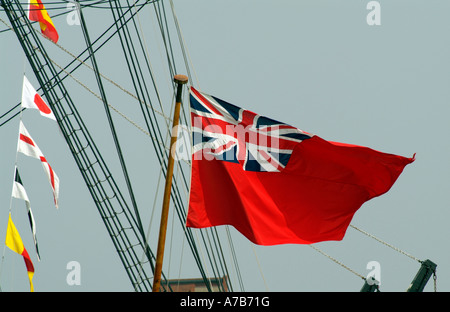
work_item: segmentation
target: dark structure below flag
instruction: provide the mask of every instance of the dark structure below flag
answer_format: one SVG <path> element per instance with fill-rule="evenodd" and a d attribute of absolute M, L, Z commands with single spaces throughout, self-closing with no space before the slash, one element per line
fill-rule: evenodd
<path fill-rule="evenodd" d="M 329 240 L 342 240 L 355 212 L 367 201 L 385 193 L 390 189 L 406 166 L 414 161 L 414 157 L 410 158 L 384 153 L 365 147 L 327 141 L 298 129 L 240 108 L 191 88 L 191 114 L 194 136 L 192 162 L 191 185 L 187 226 L 199 228 L 223 225 L 232 225 L 252 242 L 262 245 L 289 244 L 306 244 Z"/>

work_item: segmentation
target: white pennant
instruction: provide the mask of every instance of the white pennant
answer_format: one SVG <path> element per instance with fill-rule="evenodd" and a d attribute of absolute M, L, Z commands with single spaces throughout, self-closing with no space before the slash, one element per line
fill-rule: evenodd
<path fill-rule="evenodd" d="M 37 240 L 36 235 L 36 229 L 34 217 L 31 209 L 31 205 L 27 194 L 20 177 L 17 167 L 15 167 L 14 183 L 13 184 L 12 197 L 24 200 L 26 205 L 28 217 L 32 233 L 33 239 L 35 246 L 38 261 L 40 261 L 40 257 Z"/>
<path fill-rule="evenodd" d="M 40 160 L 49 180 L 53 191 L 54 199 L 56 208 L 58 208 L 59 183 L 59 179 L 37 145 L 28 132 L 24 125 L 22 121 L 20 121 L 18 147 L 18 151 L 26 155 Z"/>

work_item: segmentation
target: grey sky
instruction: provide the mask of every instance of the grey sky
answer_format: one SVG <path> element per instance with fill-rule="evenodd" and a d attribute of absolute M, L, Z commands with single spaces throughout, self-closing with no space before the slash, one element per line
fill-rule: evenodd
<path fill-rule="evenodd" d="M 290 124 L 328 140 L 364 145 L 381 151 L 410 157 L 416 152 L 416 161 L 407 167 L 394 186 L 388 193 L 363 205 L 354 218 L 352 224 L 421 260 L 430 259 L 437 264 L 437 291 L 448 291 L 449 260 L 448 237 L 450 170 L 449 118 L 450 114 L 450 43 L 446 36 L 450 28 L 448 1 L 381 1 L 381 25 L 369 26 L 366 21 L 368 1 L 355 0 L 341 1 L 322 0 L 290 1 L 247 0 L 239 1 L 173 0 L 193 69 L 194 85 L 197 89 L 258 113 Z M 13 218 L 35 264 L 35 291 L 132 291 L 131 286 L 66 144 L 53 122 L 32 111 L 25 111 L 22 120 L 61 180 L 60 209 L 54 207 L 49 186 L 39 161 L 18 154 L 19 169 L 35 215 L 42 259 L 38 264 L 34 255 L 23 201 L 12 200 Z M 255 246 L 231 228 L 245 291 L 359 291 L 364 282 L 360 278 L 308 246 L 290 245 L 267 247 Z M 314 245 L 364 277 L 371 271 L 365 267 L 372 260 L 381 264 L 381 291 L 405 291 L 420 267 L 418 262 L 350 228 L 343 241 L 318 243 Z M 125 146 L 126 155 L 146 227 L 149 223 L 159 169 L 147 137 L 118 115 L 113 114 Z M 20 101 L 23 71 L 34 85 L 38 86 L 15 35 L 11 31 L 0 33 L 0 65 L 1 115 Z M 19 119 L 15 119 L 0 128 L 0 247 L 4 245 L 16 150 Z M 107 129 L 101 102 L 68 78 L 67 89 L 73 90 L 76 103 L 89 128 L 113 168 L 117 163 Z M 172 278 L 198 277 L 197 270 L 189 256 L 177 222 L 174 235 L 167 238 L 173 245 L 167 252 L 165 264 Z M 28 291 L 29 287 L 22 258 L 6 249 L 2 263 L 0 282 L 3 291 Z M 121 71 L 121 56 L 115 41 L 98 53 L 99 65 L 104 74 L 129 89 L 129 83 Z M 150 5 L 139 15 L 154 70 L 158 72 L 164 59 L 161 48 L 152 39 L 157 32 Z M 85 46 L 80 27 L 67 25 L 66 15 L 53 19 L 60 34 L 59 44 L 76 55 Z M 111 104 L 124 111 L 136 124 L 143 124 L 136 108 L 131 108 L 132 98 L 109 86 Z M 112 21 L 109 10 L 86 9 L 87 22 L 94 38 Z M 78 261 L 81 266 L 81 286 L 69 286 L 66 281 L 69 261 Z M 45 41 L 49 54 L 62 65 L 71 60 L 67 54 Z M 82 69 L 74 75 L 97 92 L 94 76 L 89 70 Z M 164 73 L 158 76 L 164 96 L 172 79 Z M 165 112 L 169 115 L 171 98 L 163 99 Z M 156 236 L 159 220 L 156 216 L 152 231 Z M 0 18 L 8 23 L 6 14 L 0 10 Z M 425 290 L 434 291 L 431 280 Z"/>

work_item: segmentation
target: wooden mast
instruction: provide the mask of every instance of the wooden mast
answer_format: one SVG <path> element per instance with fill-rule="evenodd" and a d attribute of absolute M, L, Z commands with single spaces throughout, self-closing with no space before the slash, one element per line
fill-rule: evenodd
<path fill-rule="evenodd" d="M 167 227 L 167 223 L 170 200 L 172 181 L 174 162 L 174 158 L 172 154 L 177 140 L 177 128 L 179 121 L 182 91 L 183 85 L 188 82 L 188 78 L 183 75 L 175 75 L 174 80 L 177 84 L 176 102 L 173 120 L 172 132 L 167 169 L 162 211 L 158 244 L 156 260 L 154 277 L 152 291 L 155 292 L 159 292 L 160 288 L 162 268 Z"/>

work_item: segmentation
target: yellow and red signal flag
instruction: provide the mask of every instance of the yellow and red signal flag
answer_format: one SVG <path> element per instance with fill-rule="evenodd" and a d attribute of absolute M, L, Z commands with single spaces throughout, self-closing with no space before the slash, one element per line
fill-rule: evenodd
<path fill-rule="evenodd" d="M 25 248 L 21 238 L 18 231 L 15 226 L 11 218 L 11 214 L 9 214 L 9 218 L 8 223 L 5 244 L 8 247 L 13 251 L 23 256 L 25 263 L 27 271 L 30 284 L 30 291 L 34 293 L 34 289 L 33 285 L 32 280 L 34 273 L 34 267 L 29 255 Z"/>
<path fill-rule="evenodd" d="M 54 42 L 57 43 L 59 36 L 57 31 L 50 17 L 41 0 L 29 0 L 29 18 L 31 21 L 35 21 L 39 22 L 42 34 L 44 35 Z"/>

